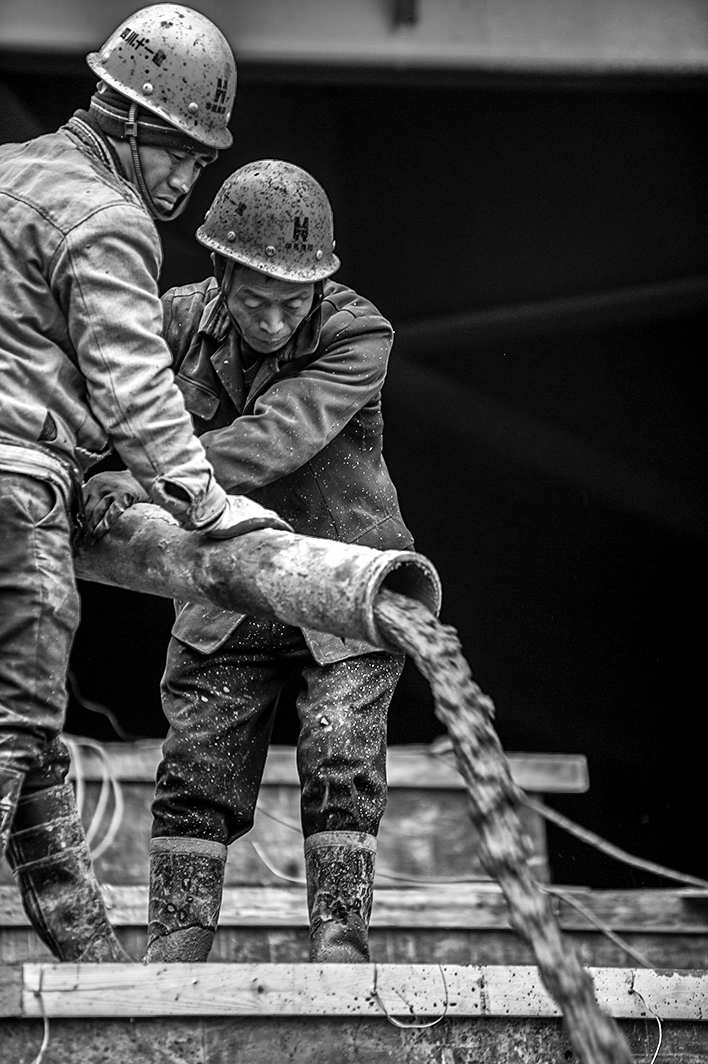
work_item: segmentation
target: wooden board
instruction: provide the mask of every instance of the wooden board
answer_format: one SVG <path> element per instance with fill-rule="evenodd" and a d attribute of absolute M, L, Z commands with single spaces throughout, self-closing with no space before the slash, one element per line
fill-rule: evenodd
<path fill-rule="evenodd" d="M 479 861 L 476 832 L 469 818 L 465 791 L 398 788 L 391 790 L 378 841 L 377 883 L 384 886 L 393 882 L 387 875 L 424 878 L 467 877 L 488 879 Z M 277 784 L 262 789 L 254 828 L 229 848 L 226 883 L 279 884 L 283 877 L 304 880 L 303 838 L 299 827 L 299 794 L 292 786 Z M 95 863 L 100 880 L 116 884 L 141 884 L 148 880 L 148 851 L 151 821 L 152 783 L 129 781 L 120 784 L 124 809 L 120 827 L 110 847 Z M 541 817 L 524 808 L 521 815 L 532 847 L 535 875 L 543 882 L 549 881 L 545 825 Z M 99 783 L 85 783 L 84 824 L 89 824 L 99 796 Z M 13 882 L 8 867 L 1 866 L 0 883 Z M 94 842 L 100 842 L 110 819 L 109 812 Z"/>
<path fill-rule="evenodd" d="M 585 793 L 589 785 L 587 761 L 584 755 L 531 753 L 507 753 L 514 781 L 523 789 L 533 793 Z M 449 754 L 436 755 L 427 744 L 389 746 L 387 764 L 389 788 L 424 788 L 464 790 L 464 784 Z M 146 740 L 133 743 L 102 743 L 114 775 L 119 780 L 152 781 L 161 755 L 160 741 Z M 284 784 L 298 787 L 294 747 L 272 746 L 269 751 L 263 778 L 263 786 Z M 86 780 L 101 780 L 101 758 L 87 749 L 81 748 L 81 772 Z"/>
<path fill-rule="evenodd" d="M 0 1002 L 4 1016 L 21 1016 L 27 1018 L 197 1016 L 437 1016 L 444 1012 L 451 1017 L 556 1017 L 560 1013 L 542 985 L 536 966 L 386 965 L 242 964 L 88 965 L 66 964 L 27 964 L 17 967 L 22 989 L 18 1013 L 15 993 L 6 994 Z M 655 1013 L 665 1021 L 707 1019 L 708 975 L 705 971 L 663 971 L 627 968 L 592 968 L 591 972 L 599 1005 L 617 1018 L 643 1019 Z"/>
<path fill-rule="evenodd" d="M 510 928 L 505 903 L 498 888 L 490 884 L 470 888 L 434 887 L 380 889 L 376 891 L 370 940 L 373 959 L 378 962 L 437 963 L 526 964 L 534 962 L 530 950 Z M 608 926 L 656 967 L 708 968 L 708 908 L 679 891 L 590 891 L 567 887 L 567 893 L 583 904 L 591 916 Z M 303 887 L 225 888 L 220 924 L 209 960 L 216 962 L 305 962 L 309 957 L 309 940 Z M 0 963 L 52 960 L 51 954 L 30 928 L 15 887 L 0 887 Z M 585 963 L 600 966 L 623 966 L 633 961 L 623 948 L 602 934 L 588 919 L 562 902 L 556 906 L 560 925 L 569 943 L 579 950 Z M 137 959 L 144 955 L 147 906 L 146 887 L 104 887 L 109 915 L 128 953 Z"/>
<path fill-rule="evenodd" d="M 376 963 L 530 964 L 535 962 L 531 951 L 512 931 L 417 928 L 373 928 L 370 934 L 371 957 Z M 309 959 L 309 933 L 305 927 L 238 927 L 221 925 L 208 959 L 212 963 L 306 963 Z M 627 932 L 621 937 L 657 968 L 688 969 L 708 968 L 708 935 L 678 933 L 674 935 Z M 567 944 L 578 950 L 583 963 L 594 966 L 623 967 L 634 961 L 623 949 L 597 932 L 564 931 Z M 0 928 L 0 964 L 54 961 L 51 954 L 30 927 Z M 145 955 L 146 941 L 145 925 L 117 927 L 118 937 L 131 958 L 139 960 Z"/>
<path fill-rule="evenodd" d="M 409 928 L 489 930 L 510 930 L 506 903 L 499 888 L 493 884 L 474 886 L 392 887 L 375 891 L 372 925 L 382 928 Z M 679 891 L 661 890 L 591 890 L 574 887 L 564 887 L 568 896 L 582 903 L 590 914 L 618 932 L 665 934 L 708 934 L 708 906 L 696 906 Z M 220 926 L 303 927 L 307 925 L 305 889 L 301 887 L 225 887 L 220 917 Z M 143 886 L 104 886 L 103 891 L 111 921 L 117 926 L 143 926 L 147 913 L 147 888 Z M 28 924 L 16 887 L 0 887 L 0 925 L 22 927 Z M 561 927 L 566 930 L 588 931 L 594 929 L 588 919 L 569 906 L 554 900 Z"/>
<path fill-rule="evenodd" d="M 216 1017 L 174 1017 L 149 1019 L 98 1019 L 50 1020 L 47 1064 L 182 1064 L 348 1064 L 382 1064 L 393 1061 L 408 1064 L 528 1064 L 578 1064 L 560 1019 L 450 1018 L 432 1028 L 400 1030 L 381 1017 L 330 1018 L 314 1017 Z M 661 1051 L 658 1064 L 708 1064 L 708 1024 L 685 1021 L 663 1022 Z M 42 1023 L 37 1020 L 0 1020 L 0 1040 L 8 1062 L 34 1062 L 42 1039 Z M 619 1021 L 636 1062 L 651 1062 L 658 1042 L 657 1023 L 652 1020 Z"/>

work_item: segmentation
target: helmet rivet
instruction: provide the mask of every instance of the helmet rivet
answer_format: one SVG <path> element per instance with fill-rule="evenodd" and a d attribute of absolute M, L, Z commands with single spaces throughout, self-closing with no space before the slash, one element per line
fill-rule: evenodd
<path fill-rule="evenodd" d="M 271 257 L 275 255 L 276 251 L 275 247 L 272 245 L 267 245 L 265 248 L 265 252 L 266 256 Z"/>
<path fill-rule="evenodd" d="M 235 231 L 231 230 L 227 232 L 227 241 L 232 242 L 236 239 L 236 235 Z"/>
<path fill-rule="evenodd" d="M 334 238 L 332 241 L 332 249 L 333 251 L 336 247 L 336 241 Z"/>
<path fill-rule="evenodd" d="M 199 109 L 198 102 L 193 101 L 188 104 L 188 111 L 193 114 L 197 113 Z"/>
<path fill-rule="evenodd" d="M 143 93 L 146 95 L 151 95 L 154 91 L 152 83 L 148 82 L 145 82 L 142 87 Z"/>
<path fill-rule="evenodd" d="M 323 253 L 322 249 L 317 249 L 315 256 L 316 260 L 320 261 L 323 257 Z"/>

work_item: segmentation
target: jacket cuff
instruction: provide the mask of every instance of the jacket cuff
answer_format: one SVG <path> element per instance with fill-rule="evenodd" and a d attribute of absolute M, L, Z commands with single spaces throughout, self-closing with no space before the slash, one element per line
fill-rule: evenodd
<path fill-rule="evenodd" d="M 182 483 L 162 477 L 153 482 L 151 494 L 153 501 L 165 509 L 187 530 L 198 530 L 207 528 L 215 522 L 226 507 L 226 494 L 211 476 L 206 490 L 199 493 L 194 493 Z"/>

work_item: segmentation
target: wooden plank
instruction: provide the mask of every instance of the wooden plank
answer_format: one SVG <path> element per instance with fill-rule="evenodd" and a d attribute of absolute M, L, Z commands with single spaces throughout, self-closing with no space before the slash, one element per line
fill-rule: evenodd
<path fill-rule="evenodd" d="M 383 1016 L 346 1018 L 310 1017 L 177 1017 L 138 1019 L 68 1019 L 51 1021 L 49 1048 L 45 1064 L 183 1064 L 271 1064 L 286 1061 L 290 1064 L 378 1064 L 387 1061 L 404 1061 L 408 1064 L 554 1064 L 576 1060 L 560 1019 L 454 1018 L 426 1029 L 402 1030 L 387 1022 Z M 708 1064 L 708 1025 L 687 1021 L 664 1022 L 660 1064 Z M 15 1062 L 36 1061 L 43 1028 L 37 1020 L 0 1020 L 0 1038 L 5 1060 Z M 656 1022 L 643 1020 L 620 1020 L 620 1025 L 627 1038 L 634 1061 L 651 1062 L 658 1042 Z"/>
<path fill-rule="evenodd" d="M 27 1018 L 95 1017 L 211 1016 L 371 1016 L 383 1012 L 396 1016 L 438 1016 L 446 1009 L 449 1016 L 557 1017 L 560 1013 L 542 986 L 536 966 L 382 965 L 197 964 L 132 965 L 24 964 L 21 1015 Z M 641 1019 L 656 1013 L 664 1020 L 707 1020 L 708 972 L 679 972 L 621 968 L 591 968 L 599 1004 L 616 1018 Z"/>
<path fill-rule="evenodd" d="M 376 963 L 518 965 L 533 964 L 535 959 L 530 949 L 510 929 L 389 928 L 373 925 L 370 932 L 371 959 Z M 208 959 L 212 963 L 306 963 L 309 959 L 309 933 L 306 926 L 249 926 L 221 924 Z M 667 934 L 623 932 L 622 937 L 628 945 L 646 957 L 650 967 L 676 969 L 708 969 L 708 934 L 685 933 Z M 566 942 L 578 951 L 584 964 L 599 967 L 623 967 L 632 962 L 626 951 L 597 931 L 563 931 Z M 54 958 L 30 927 L 0 927 L 0 965 L 33 962 L 53 962 Z M 144 924 L 116 926 L 117 934 L 129 957 L 139 961 L 145 955 L 146 931 Z"/>
<path fill-rule="evenodd" d="M 521 788 L 534 793 L 585 793 L 589 785 L 587 761 L 584 755 L 530 753 L 508 753 L 508 758 L 514 779 Z M 464 784 L 450 759 L 432 753 L 429 746 L 413 744 L 390 747 L 388 753 L 389 788 L 412 788 L 464 790 Z M 147 740 L 134 743 L 103 743 L 114 776 L 119 780 L 152 782 L 161 754 L 160 741 Z M 295 759 L 295 748 L 274 745 L 269 751 L 263 779 L 264 787 L 287 785 L 299 788 Z M 100 757 L 89 750 L 82 750 L 81 771 L 84 779 L 101 781 L 102 776 Z"/>
<path fill-rule="evenodd" d="M 489 878 L 481 866 L 476 832 L 468 816 L 466 792 L 449 790 L 420 791 L 401 789 L 391 791 L 378 839 L 377 883 L 384 886 L 396 881 L 396 876 L 419 878 Z M 269 787 L 259 800 L 254 829 L 230 847 L 226 870 L 226 884 L 277 884 L 290 877 L 300 881 L 304 879 L 303 839 L 299 825 L 298 799 L 292 787 L 281 785 Z M 101 881 L 117 884 L 142 884 L 148 879 L 148 852 L 151 822 L 150 803 L 153 785 L 143 782 L 128 781 L 121 784 L 124 811 L 121 823 L 111 846 L 95 863 Z M 531 843 L 534 872 L 541 881 L 549 881 L 544 820 L 532 811 L 524 808 L 520 814 Z M 89 825 L 99 792 L 99 784 L 90 781 L 85 787 L 84 823 Z M 0 884 L 13 882 L 9 868 L 0 865 Z M 95 841 L 99 842 L 110 818 L 110 810 Z"/>
<path fill-rule="evenodd" d="M 21 1015 L 21 1009 L 23 985 L 23 969 L 18 965 L 5 965 L 0 967 L 0 1016 L 15 1015 Z"/>
<path fill-rule="evenodd" d="M 458 884 L 380 888 L 375 891 L 372 924 L 379 928 L 415 928 L 477 930 L 510 930 L 506 903 L 498 887 L 490 883 L 471 886 Z M 681 891 L 659 890 L 592 890 L 567 886 L 563 891 L 584 905 L 591 915 L 616 931 L 661 935 L 686 934 L 708 934 L 708 911 L 685 900 Z M 224 888 L 220 926 L 249 927 L 307 927 L 306 890 L 301 886 L 257 887 L 249 886 L 231 887 Z M 103 891 L 111 921 L 117 926 L 144 926 L 147 912 L 147 886 L 104 886 Z M 15 886 L 2 886 L 0 890 L 0 927 L 27 927 L 28 921 Z M 595 929 L 588 919 L 569 906 L 556 902 L 559 924 L 565 930 L 590 931 Z"/>

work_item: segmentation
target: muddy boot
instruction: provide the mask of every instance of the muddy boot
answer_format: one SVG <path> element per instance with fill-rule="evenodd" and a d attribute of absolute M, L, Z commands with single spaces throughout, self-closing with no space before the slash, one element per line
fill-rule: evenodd
<path fill-rule="evenodd" d="M 305 856 L 310 922 L 310 961 L 318 963 L 355 963 L 369 961 L 368 930 L 372 904 L 376 841 L 373 836 L 364 833 L 337 831 L 316 833 L 305 840 Z"/>
<path fill-rule="evenodd" d="M 0 764 L 0 861 L 4 855 L 8 844 L 12 823 L 20 797 L 23 780 L 23 774 L 5 764 Z"/>
<path fill-rule="evenodd" d="M 150 850 L 150 868 L 148 941 L 145 962 L 206 962 L 216 931 L 221 903 L 227 847 L 215 841 L 184 837 L 159 837 L 152 839 Z"/>
<path fill-rule="evenodd" d="M 25 912 L 38 935 L 60 961 L 122 962 L 131 960 L 120 944 L 108 920 L 100 887 L 93 870 L 88 847 L 70 783 L 33 792 L 20 799 L 10 835 L 7 857 L 17 879 Z"/>

